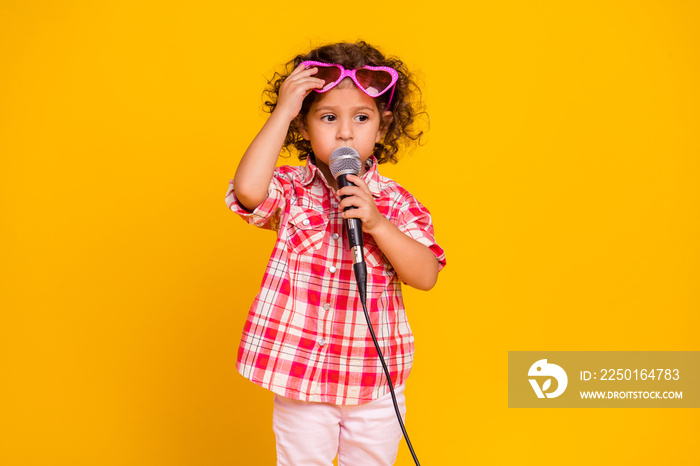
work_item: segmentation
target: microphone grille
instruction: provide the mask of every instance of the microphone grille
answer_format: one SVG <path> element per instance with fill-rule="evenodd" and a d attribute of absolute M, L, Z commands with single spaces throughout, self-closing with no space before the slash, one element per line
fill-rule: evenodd
<path fill-rule="evenodd" d="M 329 161 L 329 167 L 332 175 L 336 179 L 339 175 L 348 174 L 358 175 L 360 173 L 362 166 L 359 154 L 356 150 L 350 147 L 341 147 L 336 149 L 331 153 Z"/>

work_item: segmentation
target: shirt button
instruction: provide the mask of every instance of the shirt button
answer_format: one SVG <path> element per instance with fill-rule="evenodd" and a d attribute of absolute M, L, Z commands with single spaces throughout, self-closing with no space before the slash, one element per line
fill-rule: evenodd
<path fill-rule="evenodd" d="M 333 208 L 337 208 L 339 204 L 334 202 L 333 204 L 332 202 L 332 206 Z"/>
<path fill-rule="evenodd" d="M 326 345 L 327 341 L 323 338 L 320 338 L 318 341 L 318 345 L 322 347 Z"/>
<path fill-rule="evenodd" d="M 325 303 L 324 305 L 323 303 L 323 308 L 324 310 L 328 310 L 330 309 L 330 305 L 329 303 Z"/>
<path fill-rule="evenodd" d="M 331 266 L 329 269 L 330 273 L 335 273 L 337 270 L 335 266 Z"/>
<path fill-rule="evenodd" d="M 332 239 L 334 240 L 338 240 L 340 236 L 339 235 L 338 233 L 333 233 L 332 235 Z"/>
<path fill-rule="evenodd" d="M 306 226 L 310 225 L 310 220 L 308 219 L 304 219 L 302 223 L 304 223 L 302 224 Z"/>

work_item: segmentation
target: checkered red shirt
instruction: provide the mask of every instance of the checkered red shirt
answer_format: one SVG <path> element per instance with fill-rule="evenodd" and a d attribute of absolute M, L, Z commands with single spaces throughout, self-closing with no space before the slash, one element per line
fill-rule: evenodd
<path fill-rule="evenodd" d="M 339 199 L 317 167 L 310 160 L 305 167 L 285 166 L 276 169 L 265 200 L 252 214 L 242 208 L 236 198 L 232 181 L 226 197 L 228 207 L 252 224 L 277 231 L 277 240 L 266 270 L 260 290 L 250 309 L 238 351 L 237 368 L 244 377 L 280 395 L 299 400 L 347 405 L 362 404 L 376 399 L 388 392 L 388 386 L 367 326 L 354 279 L 351 254 L 346 244 L 342 218 L 338 209 Z M 400 279 L 370 235 L 364 233 L 365 258 L 368 268 L 367 303 L 374 329 L 395 385 L 402 384 L 410 372 L 414 350 L 413 337 L 403 304 Z M 403 232 L 431 249 L 439 262 L 440 269 L 446 264 L 444 251 L 435 241 L 430 213 L 409 193 L 395 182 L 378 174 L 376 159 L 370 158 L 367 172 L 363 176 L 380 212 Z"/>

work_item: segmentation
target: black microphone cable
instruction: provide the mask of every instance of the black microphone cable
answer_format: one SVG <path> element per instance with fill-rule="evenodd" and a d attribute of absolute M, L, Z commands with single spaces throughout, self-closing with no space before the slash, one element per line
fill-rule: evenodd
<path fill-rule="evenodd" d="M 386 378 L 388 383 L 394 407 L 399 424 L 405 440 L 416 466 L 420 466 L 419 462 L 411 443 L 403 421 L 397 401 L 392 380 L 389 371 L 382 353 L 372 326 L 366 303 L 366 289 L 363 289 L 366 284 L 367 269 L 364 262 L 354 264 L 353 268 L 355 273 L 360 298 L 368 328 L 379 358 Z"/>

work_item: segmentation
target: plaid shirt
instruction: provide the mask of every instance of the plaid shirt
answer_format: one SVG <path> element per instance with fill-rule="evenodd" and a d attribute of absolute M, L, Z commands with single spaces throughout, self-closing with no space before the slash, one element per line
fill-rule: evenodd
<path fill-rule="evenodd" d="M 343 405 L 355 405 L 372 401 L 387 393 L 388 386 L 367 326 L 353 274 L 352 259 L 344 232 L 343 220 L 337 207 L 340 200 L 317 167 L 310 160 L 305 167 L 285 166 L 276 168 L 265 200 L 252 214 L 242 208 L 236 198 L 232 181 L 226 197 L 228 207 L 252 224 L 277 231 L 277 239 L 262 282 L 261 289 L 250 308 L 238 352 L 237 369 L 244 377 L 280 395 L 294 399 Z M 368 268 L 367 303 L 372 324 L 395 385 L 402 384 L 410 373 L 414 349 L 413 337 L 403 304 L 400 279 L 371 236 L 364 233 L 365 258 Z M 434 242 L 431 214 L 409 193 L 395 182 L 378 174 L 376 159 L 370 158 L 367 172 L 363 176 L 380 212 L 407 235 L 430 248 L 439 262 L 440 270 L 445 264 L 444 250 Z"/>

